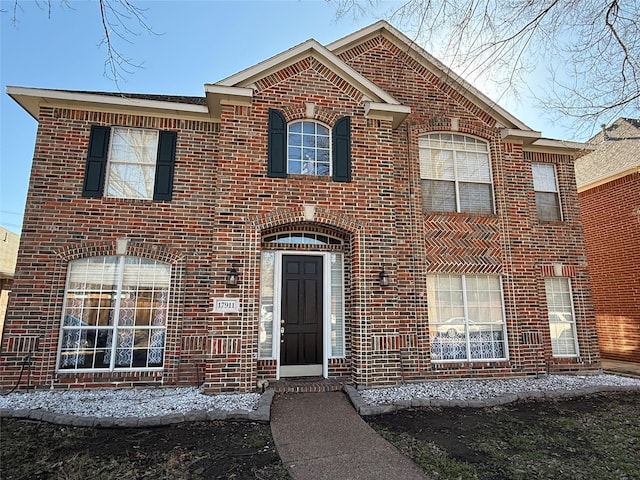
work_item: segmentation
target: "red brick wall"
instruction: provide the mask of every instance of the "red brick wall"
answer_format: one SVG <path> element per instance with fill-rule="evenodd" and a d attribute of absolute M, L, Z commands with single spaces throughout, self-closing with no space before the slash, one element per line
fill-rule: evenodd
<path fill-rule="evenodd" d="M 585 241 L 589 263 L 598 332 L 602 357 L 616 360 L 640 362 L 640 173 L 634 173 L 582 192 L 579 196 L 585 233 Z"/>
<path fill-rule="evenodd" d="M 20 254 L 0 358 L 0 386 L 12 386 L 17 380 L 24 358 L 34 350 L 29 379 L 30 385 L 70 387 L 130 385 L 204 385 L 208 391 L 249 391 L 258 379 L 275 376 L 275 361 L 257 361 L 261 236 L 277 229 L 308 227 L 331 232 L 345 240 L 346 314 L 346 357 L 329 362 L 329 375 L 349 375 L 359 386 L 388 385 L 420 379 L 532 375 L 549 371 L 593 370 L 600 367 L 575 191 L 572 160 L 567 156 L 523 152 L 521 145 L 501 143 L 495 121 L 385 39 L 376 38 L 342 56 L 352 66 L 413 109 L 409 118 L 395 131 L 390 122 L 364 118 L 364 95 L 311 57 L 292 66 L 257 82 L 251 107 L 222 106 L 221 124 L 49 108 L 43 108 L 36 145 Z M 159 373 L 59 374 L 54 371 L 67 264 L 70 259 L 114 252 L 117 238 L 128 237 L 130 253 L 171 262 L 173 275 L 165 370 Z M 431 362 L 425 276 L 433 273 L 479 273 L 502 275 L 510 356 L 508 361 L 441 364 Z M 85 154 L 91 124 L 144 126 L 178 131 L 173 201 L 163 202 L 81 198 Z M 496 215 L 422 213 L 417 140 L 420 133 L 451 130 L 457 122 L 458 131 L 485 139 L 491 146 Z M 289 121 L 304 118 L 307 103 L 315 103 L 315 118 L 331 126 L 341 116 L 351 116 L 353 182 L 345 183 L 296 175 L 283 179 L 267 177 L 267 109 L 278 108 Z M 581 356 L 559 362 L 551 357 L 545 302 L 543 267 L 562 262 L 573 281 Z M 537 222 L 530 163 L 534 160 L 556 163 L 566 221 L 542 225 Z M 240 286 L 233 292 L 243 306 L 238 314 L 212 314 L 212 300 L 230 293 L 223 280 L 231 265 L 240 271 Z M 391 285 L 381 289 L 377 277 L 382 267 L 390 275 Z M 310 219 L 304 205 L 315 207 Z"/>

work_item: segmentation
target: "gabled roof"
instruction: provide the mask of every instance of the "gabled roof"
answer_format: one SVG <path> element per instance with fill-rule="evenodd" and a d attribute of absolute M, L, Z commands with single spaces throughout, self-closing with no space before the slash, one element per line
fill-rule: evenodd
<path fill-rule="evenodd" d="M 315 40 L 310 39 L 277 55 L 213 84 L 205 84 L 205 89 L 207 96 L 207 102 L 211 109 L 218 112 L 220 107 L 225 101 L 231 103 L 247 101 L 249 97 L 249 89 L 255 88 L 255 82 L 263 78 L 309 57 L 315 58 L 339 77 L 347 82 L 362 93 L 365 99 L 365 112 L 369 118 L 390 118 L 396 128 L 410 112 L 410 107 L 403 105 L 391 95 L 359 73 Z M 244 93 L 239 90 L 237 98 L 232 98 L 234 89 L 244 89 Z"/>
<path fill-rule="evenodd" d="M 577 187 L 579 192 L 589 189 L 635 172 L 640 172 L 640 119 L 619 118 L 613 124 L 590 139 L 588 143 L 596 147 L 594 151 L 578 159 L 575 166 Z"/>
<path fill-rule="evenodd" d="M 185 97 L 175 96 L 72 91 L 17 87 L 7 87 L 7 93 L 37 120 L 41 105 L 77 108 L 92 108 L 101 111 L 136 113 L 158 116 L 171 115 L 181 118 L 219 122 L 222 105 L 250 105 L 258 81 L 305 58 L 313 57 L 362 94 L 366 117 L 391 121 L 394 128 L 398 127 L 411 112 L 410 106 L 404 105 L 383 89 L 359 73 L 340 58 L 340 54 L 378 36 L 382 36 L 399 47 L 430 72 L 462 95 L 481 110 L 486 112 L 495 119 L 503 141 L 521 142 L 528 150 L 557 151 L 562 152 L 582 150 L 586 145 L 541 138 L 541 133 L 530 128 L 505 110 L 385 21 L 379 21 L 330 44 L 326 47 L 311 39 L 218 82 L 204 85 L 205 97 Z"/>
<path fill-rule="evenodd" d="M 489 113 L 499 122 L 501 127 L 510 129 L 512 134 L 519 130 L 536 133 L 540 137 L 540 132 L 536 132 L 501 107 L 421 47 L 404 34 L 385 21 L 379 21 L 328 45 L 327 49 L 337 55 L 380 35 L 394 43 L 430 72 L 447 84 L 451 85 L 473 103 L 477 105 L 480 109 Z M 531 137 L 531 133 L 527 136 Z"/>

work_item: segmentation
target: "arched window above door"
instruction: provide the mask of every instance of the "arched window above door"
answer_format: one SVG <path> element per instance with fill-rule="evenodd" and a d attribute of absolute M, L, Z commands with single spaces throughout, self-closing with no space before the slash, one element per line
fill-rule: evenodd
<path fill-rule="evenodd" d="M 308 232 L 285 232 L 266 236 L 263 240 L 264 243 L 287 244 L 318 245 L 343 245 L 343 240 L 327 235 Z"/>

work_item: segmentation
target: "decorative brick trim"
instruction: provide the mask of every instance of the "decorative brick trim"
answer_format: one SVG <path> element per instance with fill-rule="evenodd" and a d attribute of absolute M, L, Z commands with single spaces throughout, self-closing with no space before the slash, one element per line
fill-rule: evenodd
<path fill-rule="evenodd" d="M 207 350 L 212 355 L 217 355 L 240 354 L 241 337 L 217 337 L 215 338 L 208 338 L 207 341 L 208 345 Z"/>
<path fill-rule="evenodd" d="M 152 259 L 172 264 L 176 264 L 181 262 L 186 258 L 183 252 L 158 244 L 150 244 L 143 241 L 130 240 L 127 245 L 126 255 L 134 256 Z M 53 252 L 55 256 L 67 262 L 73 260 L 90 257 L 99 256 L 112 256 L 116 255 L 116 241 L 105 241 L 103 242 L 94 242 L 78 244 L 73 244 Z"/>
<path fill-rule="evenodd" d="M 52 114 L 53 118 L 60 119 L 76 120 L 101 124 L 165 130 L 189 130 L 201 132 L 220 132 L 220 123 L 192 120 L 125 114 L 106 112 L 98 112 L 68 109 L 62 108 L 54 108 Z"/>
<path fill-rule="evenodd" d="M 342 115 L 338 112 L 329 108 L 315 105 L 314 112 L 314 116 L 311 118 L 307 117 L 307 112 L 305 103 L 300 105 L 293 105 L 285 107 L 281 111 L 287 122 L 298 120 L 303 120 L 307 119 L 312 120 L 316 120 L 332 127 L 335 123 Z"/>
<path fill-rule="evenodd" d="M 544 277 L 575 277 L 577 274 L 577 267 L 573 265 L 555 264 L 557 265 L 552 264 L 552 265 L 540 265 L 541 275 Z"/>
<path fill-rule="evenodd" d="M 256 228 L 263 232 L 267 231 L 271 232 L 274 228 L 285 225 L 302 224 L 308 224 L 309 221 L 305 215 L 305 209 L 303 205 L 299 207 L 275 210 L 265 214 L 248 217 L 247 221 Z M 355 218 L 348 215 L 319 207 L 316 206 L 312 222 L 317 225 L 325 225 L 339 232 L 350 234 L 364 230 L 366 225 L 365 223 Z"/>
<path fill-rule="evenodd" d="M 6 348 L 5 353 L 27 353 L 36 351 L 39 343 L 40 337 L 34 336 L 7 336 Z"/>

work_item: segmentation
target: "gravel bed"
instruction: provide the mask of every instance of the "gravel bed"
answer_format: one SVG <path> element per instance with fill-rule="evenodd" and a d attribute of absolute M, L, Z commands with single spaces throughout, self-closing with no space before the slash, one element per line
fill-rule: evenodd
<path fill-rule="evenodd" d="M 93 390 L 60 390 L 17 392 L 0 396 L 0 409 L 15 410 L 42 410 L 53 413 L 98 418 L 141 418 L 185 414 L 193 411 L 254 412 L 258 407 L 261 395 L 256 393 L 205 395 L 197 388 L 181 387 L 179 388 Z M 455 401 L 486 400 L 512 394 L 523 394 L 531 392 L 567 392 L 584 390 L 593 387 L 610 387 L 640 389 L 640 379 L 608 374 L 582 376 L 554 375 L 536 378 L 455 380 L 451 381 L 440 380 L 382 388 L 358 390 L 364 404 L 371 406 L 391 405 L 423 399 Z"/>
<path fill-rule="evenodd" d="M 67 390 L 16 392 L 6 395 L 0 395 L 0 409 L 40 409 L 55 413 L 91 417 L 106 418 L 110 417 L 125 418 L 135 417 L 140 418 L 180 414 L 196 411 L 245 411 L 250 412 L 256 410 L 260 397 L 258 393 L 205 395 L 197 388 L 182 387 L 177 388 L 142 389 L 90 390 Z"/>
<path fill-rule="evenodd" d="M 608 374 L 582 376 L 564 375 L 552 375 L 536 378 L 457 380 L 451 381 L 440 380 L 382 388 L 360 390 L 359 394 L 367 405 L 387 405 L 419 399 L 433 399 L 455 401 L 481 400 L 500 397 L 510 394 L 522 394 L 532 392 L 573 391 L 582 390 L 592 387 L 614 387 L 640 389 L 640 379 Z"/>

